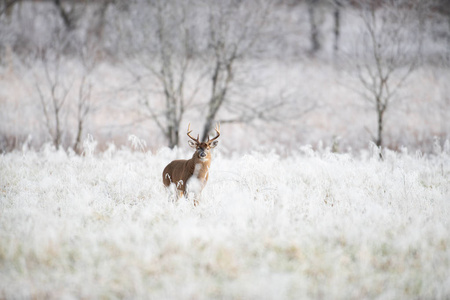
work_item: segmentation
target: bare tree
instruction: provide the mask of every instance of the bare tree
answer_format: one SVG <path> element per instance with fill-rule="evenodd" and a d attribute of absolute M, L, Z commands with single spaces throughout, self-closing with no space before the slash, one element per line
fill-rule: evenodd
<path fill-rule="evenodd" d="M 398 99 L 398 92 L 404 85 L 406 81 L 419 64 L 421 45 L 421 30 L 418 15 L 420 14 L 419 1 L 414 4 L 412 1 L 393 0 L 375 1 L 367 0 L 360 10 L 363 25 L 361 38 L 355 47 L 356 55 L 353 59 L 356 63 L 356 74 L 359 84 L 355 90 L 361 95 L 363 100 L 371 104 L 376 114 L 377 132 L 374 141 L 378 147 L 383 146 L 383 142 L 385 122 L 385 115 L 392 103 Z"/>
<path fill-rule="evenodd" d="M 77 153 L 81 152 L 81 142 L 88 116 L 95 110 L 91 100 L 92 85 L 91 75 L 97 66 L 98 60 L 94 54 L 98 46 L 94 43 L 86 44 L 77 48 L 73 56 L 64 56 L 64 50 L 71 37 L 66 35 L 64 30 L 54 32 L 51 46 L 39 49 L 37 56 L 38 60 L 37 63 L 33 62 L 29 65 L 35 67 L 34 78 L 34 82 L 43 116 L 43 122 L 48 134 L 51 138 L 52 142 L 56 148 L 72 146 Z M 76 61 L 75 65 L 71 64 Z"/>
<path fill-rule="evenodd" d="M 130 70 L 138 84 L 140 97 L 140 103 L 144 109 L 139 112 L 147 119 L 152 120 L 164 135 L 170 148 L 177 146 L 179 142 L 180 124 L 185 113 L 191 104 L 198 89 L 198 82 L 191 83 L 187 88 L 187 81 L 193 78 L 192 72 L 194 61 L 194 39 L 195 29 L 192 28 L 194 7 L 190 1 L 184 2 L 157 0 L 142 3 L 140 7 L 147 13 L 143 15 L 145 27 L 139 30 L 148 42 L 144 44 L 137 44 L 134 54 L 136 65 L 141 67 L 132 67 Z M 131 27 L 130 32 L 136 42 L 135 27 Z"/>
<path fill-rule="evenodd" d="M 76 54 L 76 58 L 79 59 L 81 68 L 80 80 L 75 101 L 75 106 L 76 106 L 74 114 L 76 123 L 75 140 L 73 144 L 73 148 L 79 155 L 82 151 L 81 143 L 84 133 L 86 123 L 88 118 L 94 111 L 98 109 L 98 106 L 94 106 L 92 99 L 92 75 L 96 69 L 100 59 L 95 55 L 100 47 L 95 41 L 89 41 L 83 46 L 78 48 Z"/>
<path fill-rule="evenodd" d="M 214 123 L 221 108 L 226 104 L 234 104 L 227 96 L 228 96 L 232 84 L 236 85 L 243 84 L 237 82 L 236 78 L 242 71 L 243 64 L 242 63 L 244 59 L 252 56 L 256 44 L 261 37 L 262 29 L 265 24 L 268 11 L 270 7 L 270 3 L 264 3 L 256 1 L 221 1 L 210 7 L 209 24 L 209 52 L 207 64 L 210 68 L 211 92 L 209 100 L 207 104 L 207 109 L 202 137 L 204 141 L 212 129 Z M 270 106 L 261 106 L 259 103 L 240 103 L 242 109 L 245 105 L 245 110 L 241 110 L 234 119 L 228 119 L 227 122 L 248 122 L 256 116 L 260 116 L 270 110 Z M 251 9 L 259 5 L 259 10 Z M 260 110 L 264 107 L 268 110 Z"/>
<path fill-rule="evenodd" d="M 205 120 L 201 139 L 206 138 L 217 118 L 218 114 L 225 106 L 234 104 L 228 97 L 233 87 L 240 85 L 244 67 L 244 59 L 252 55 L 268 10 L 267 1 L 227 1 L 213 2 L 201 0 L 179 1 L 155 0 L 141 3 L 141 9 L 147 13 L 139 21 L 140 26 L 138 33 L 134 24 L 129 30 L 129 36 L 133 36 L 132 42 L 139 41 L 141 33 L 147 43 L 141 44 L 137 43 L 134 55 L 136 63 L 130 70 L 138 84 L 140 99 L 143 108 L 140 112 L 144 117 L 153 121 L 166 138 L 169 147 L 176 147 L 179 142 L 180 125 L 186 112 L 190 110 L 204 111 Z M 234 113 L 235 118 L 228 118 L 227 121 L 249 121 L 250 111 L 256 116 L 262 113 L 259 108 L 269 106 L 260 106 L 256 103 L 247 106 L 246 113 Z M 206 102 L 194 99 L 199 94 L 206 95 Z M 253 9 L 260 4 L 263 9 Z"/>
<path fill-rule="evenodd" d="M 65 82 L 62 77 L 60 69 L 61 65 L 61 57 L 59 53 L 52 55 L 46 53 L 42 53 L 40 58 L 41 60 L 41 65 L 44 71 L 44 81 L 35 74 L 35 84 L 38 94 L 42 111 L 44 116 L 44 123 L 48 133 L 51 138 L 54 145 L 57 149 L 61 146 L 62 142 L 63 129 L 62 128 L 62 116 L 64 112 L 63 109 L 67 100 L 72 85 Z"/>

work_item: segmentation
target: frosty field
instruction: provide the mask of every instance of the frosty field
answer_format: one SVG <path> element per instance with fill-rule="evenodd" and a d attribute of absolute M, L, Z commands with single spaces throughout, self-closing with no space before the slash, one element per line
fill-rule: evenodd
<path fill-rule="evenodd" d="M 270 153 L 233 154 L 227 157 L 218 150 L 214 153 L 209 182 L 204 190 L 201 204 L 195 207 L 186 201 L 170 202 L 161 181 L 161 171 L 172 159 L 191 156 L 183 151 L 163 149 L 156 153 L 146 153 L 111 147 L 106 152 L 93 154 L 89 151 L 82 157 L 48 147 L 38 151 L 25 150 L 4 154 L 0 157 L 0 298 L 9 299 L 144 298 L 161 299 L 450 299 L 450 153 L 446 150 L 430 155 L 386 152 L 384 162 L 369 150 L 360 155 L 340 154 L 314 151 L 306 147 L 284 158 Z"/>

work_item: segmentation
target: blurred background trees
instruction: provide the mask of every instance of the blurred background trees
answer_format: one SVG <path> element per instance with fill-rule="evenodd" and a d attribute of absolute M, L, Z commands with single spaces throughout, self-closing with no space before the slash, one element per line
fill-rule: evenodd
<path fill-rule="evenodd" d="M 53 143 L 55 147 L 71 148 L 80 154 L 82 141 L 89 132 L 103 145 L 112 141 L 119 144 L 125 142 L 131 133 L 146 139 L 150 148 L 156 149 L 164 145 L 174 148 L 180 145 L 188 122 L 205 139 L 217 122 L 223 122 L 224 144 L 231 150 L 249 149 L 255 145 L 262 145 L 282 151 L 307 143 L 319 146 L 324 144 L 339 150 L 364 148 L 370 139 L 379 146 L 394 148 L 404 145 L 425 150 L 435 136 L 445 140 L 450 135 L 448 84 L 450 73 L 450 7 L 447 1 L 363 0 L 278 0 L 220 1 L 198 0 L 134 0 L 130 1 L 108 0 L 87 1 L 75 0 L 32 1 L 20 0 L 0 0 L 0 151 L 10 151 L 26 143 L 38 147 L 47 142 Z M 226 131 L 232 133 L 234 142 L 226 143 Z"/>
<path fill-rule="evenodd" d="M 352 57 L 354 61 L 356 75 L 358 79 L 358 85 L 355 89 L 361 97 L 361 100 L 366 101 L 372 106 L 376 116 L 376 133 L 372 135 L 372 139 L 378 147 L 384 146 L 383 141 L 385 122 L 385 116 L 392 103 L 396 101 L 398 92 L 419 65 L 420 61 L 424 30 L 423 26 L 425 17 L 429 8 L 428 4 L 421 1 L 403 1 L 399 0 L 382 2 L 369 0 L 360 2 L 360 8 L 359 12 L 362 23 L 361 31 L 355 45 Z"/>

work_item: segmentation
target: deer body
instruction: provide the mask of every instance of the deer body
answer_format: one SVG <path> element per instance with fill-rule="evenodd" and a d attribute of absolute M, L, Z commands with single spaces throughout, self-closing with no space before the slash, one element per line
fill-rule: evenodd
<path fill-rule="evenodd" d="M 172 183 L 174 183 L 179 191 L 182 192 L 181 197 L 186 191 L 186 186 L 189 180 L 193 176 L 200 182 L 203 187 L 205 186 L 208 179 L 208 173 L 210 165 L 210 160 L 204 161 L 200 161 L 195 153 L 191 159 L 187 160 L 175 160 L 168 164 L 165 168 L 163 172 L 163 182 L 165 186 L 169 186 Z"/>
<path fill-rule="evenodd" d="M 190 125 L 188 128 L 188 136 L 195 141 L 189 141 L 189 145 L 196 150 L 191 159 L 187 160 L 175 160 L 170 163 L 164 168 L 162 176 L 164 185 L 168 188 L 171 184 L 175 184 L 178 193 L 178 198 L 182 197 L 186 192 L 187 190 L 194 192 L 198 196 L 206 185 L 208 179 L 211 160 L 211 156 L 210 149 L 215 147 L 219 141 L 215 141 L 220 135 L 219 127 L 216 127 L 217 136 L 211 140 L 204 142 L 199 142 L 199 138 L 195 139 L 190 134 Z M 197 199 L 193 202 L 197 205 Z"/>

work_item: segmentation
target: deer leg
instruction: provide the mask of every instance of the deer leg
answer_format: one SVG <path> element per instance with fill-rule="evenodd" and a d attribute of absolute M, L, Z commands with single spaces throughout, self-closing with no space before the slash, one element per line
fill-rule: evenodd
<path fill-rule="evenodd" d="M 185 193 L 185 197 L 186 197 L 188 201 L 193 201 L 194 206 L 197 206 L 199 203 L 199 193 L 197 192 L 195 192 L 188 190 Z"/>
<path fill-rule="evenodd" d="M 199 200 L 201 200 L 200 195 L 200 194 L 196 192 L 192 192 L 188 194 L 188 199 L 189 201 L 193 201 L 194 206 L 197 206 L 199 204 Z"/>

